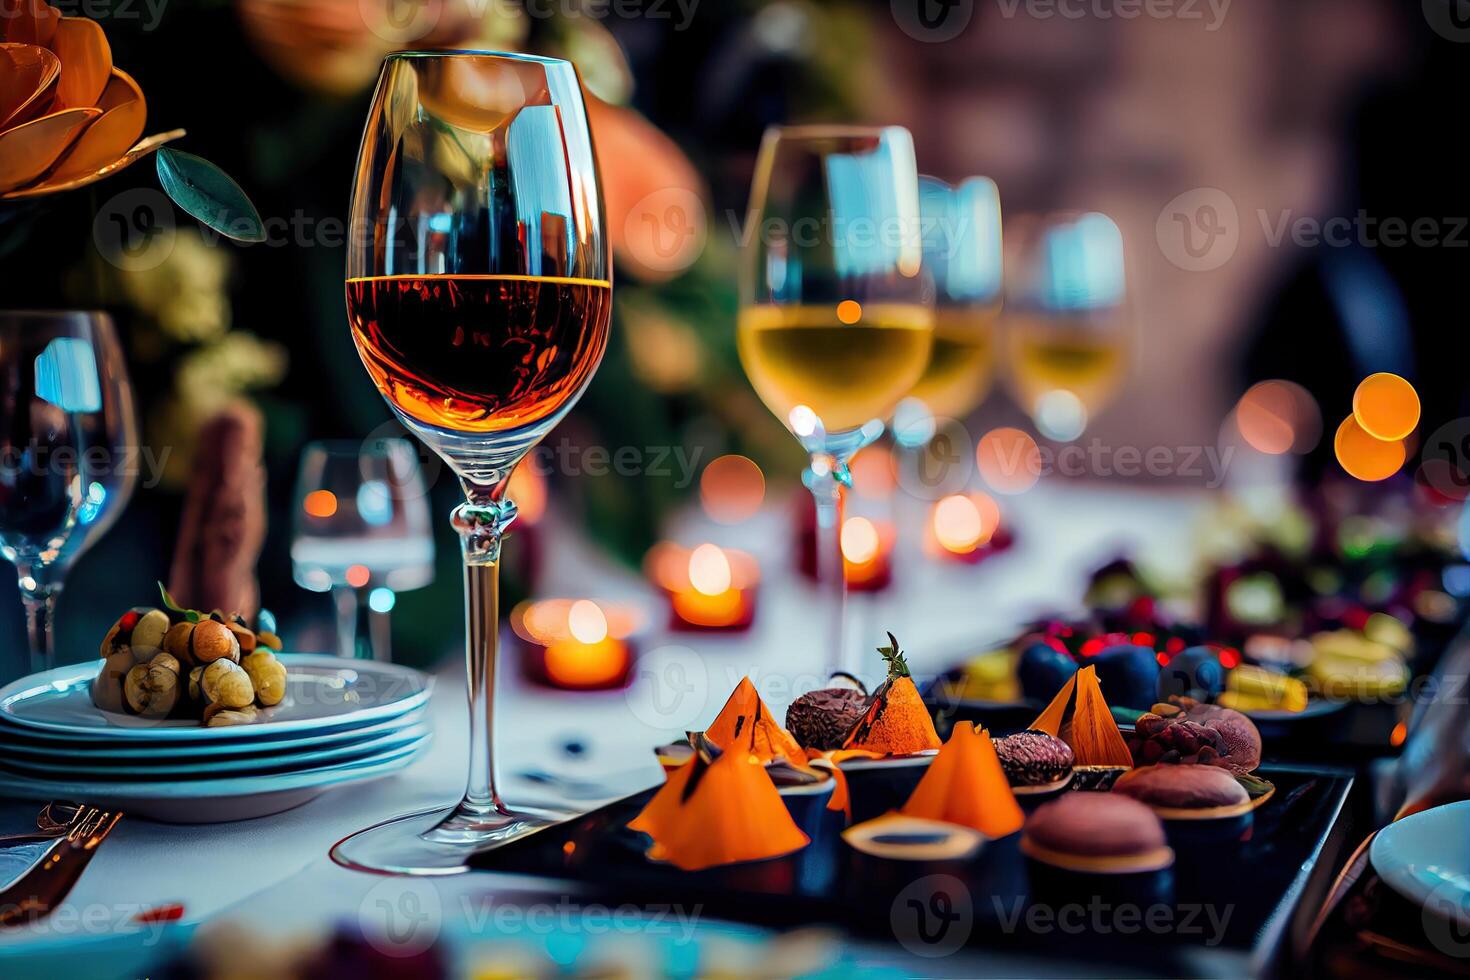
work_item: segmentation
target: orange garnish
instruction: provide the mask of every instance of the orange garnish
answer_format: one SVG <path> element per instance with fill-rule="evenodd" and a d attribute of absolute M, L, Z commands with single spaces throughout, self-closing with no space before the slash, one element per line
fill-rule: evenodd
<path fill-rule="evenodd" d="M 743 752 L 763 764 L 779 758 L 798 764 L 804 760 L 805 754 L 792 735 L 774 720 L 748 676 L 741 680 L 715 720 L 704 733 L 708 739 L 723 750 L 729 752 Z"/>
<path fill-rule="evenodd" d="M 992 838 L 1002 837 L 1021 829 L 1025 819 L 1002 768 L 988 733 L 974 728 L 972 722 L 957 723 L 950 737 L 931 764 L 901 811 L 904 815 L 962 825 L 979 831 Z"/>

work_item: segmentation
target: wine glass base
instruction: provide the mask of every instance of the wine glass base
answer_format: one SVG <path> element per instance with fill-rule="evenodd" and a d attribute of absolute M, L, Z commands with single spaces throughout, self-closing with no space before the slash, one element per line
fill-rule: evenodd
<path fill-rule="evenodd" d="M 446 876 L 467 872 L 469 859 L 477 853 L 505 845 L 576 816 L 573 812 L 523 807 L 474 813 L 457 806 L 418 812 L 390 820 L 354 833 L 333 846 L 330 853 L 332 860 L 343 867 L 373 873 L 418 876 Z"/>

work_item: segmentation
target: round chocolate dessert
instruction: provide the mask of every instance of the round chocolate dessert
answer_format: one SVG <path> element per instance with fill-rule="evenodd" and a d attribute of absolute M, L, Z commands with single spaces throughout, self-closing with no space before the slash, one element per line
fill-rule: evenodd
<path fill-rule="evenodd" d="M 847 735 L 864 715 L 869 699 L 859 690 L 848 688 L 828 688 L 808 692 L 795 699 L 788 708 L 786 715 L 786 727 L 802 747 L 822 751 L 837 749 L 841 747 Z"/>
<path fill-rule="evenodd" d="M 1112 791 L 1142 802 L 1166 819 L 1205 819 L 1237 816 L 1250 810 L 1251 804 L 1248 792 L 1229 771 L 1213 765 L 1165 765 L 1140 766 L 1119 778 Z"/>
<path fill-rule="evenodd" d="M 1058 788 L 1070 780 L 1075 759 L 1071 747 L 1059 738 L 1038 730 L 1026 730 L 995 740 L 994 747 L 1008 781 L 1012 787 L 1024 792 Z"/>
<path fill-rule="evenodd" d="M 1130 873 L 1159 870 L 1173 864 L 1174 853 L 1167 845 L 1162 821 L 1148 806 L 1122 795 L 1093 793 L 1068 793 L 1036 810 L 1026 822 L 1021 843 L 1022 851 L 1037 861 L 1070 870 L 1097 873 Z"/>

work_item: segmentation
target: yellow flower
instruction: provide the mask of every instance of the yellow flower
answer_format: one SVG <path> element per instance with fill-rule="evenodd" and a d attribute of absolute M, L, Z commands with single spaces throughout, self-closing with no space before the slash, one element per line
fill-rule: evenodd
<path fill-rule="evenodd" d="M 183 133 L 181 129 L 140 140 L 146 120 L 146 103 L 141 89 L 128 74 L 113 66 L 110 45 L 98 23 L 82 17 L 64 17 L 44 0 L 0 0 L 0 200 L 39 196 L 85 185 L 115 172 Z"/>

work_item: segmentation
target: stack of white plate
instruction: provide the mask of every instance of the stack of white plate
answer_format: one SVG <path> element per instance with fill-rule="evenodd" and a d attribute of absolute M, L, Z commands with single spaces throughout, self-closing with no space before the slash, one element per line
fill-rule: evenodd
<path fill-rule="evenodd" d="M 199 823 L 246 819 L 296 807 L 336 785 L 382 777 L 405 767 L 426 747 L 431 736 L 424 717 L 433 679 L 420 672 L 396 665 L 315 655 L 284 654 L 288 675 L 286 698 L 251 724 L 210 729 L 191 719 L 153 720 L 101 711 L 92 703 L 89 686 L 101 665 L 101 660 L 39 672 L 0 688 L 0 797 L 44 800 L 67 799 L 114 806 L 132 814 L 173 822 Z"/>

